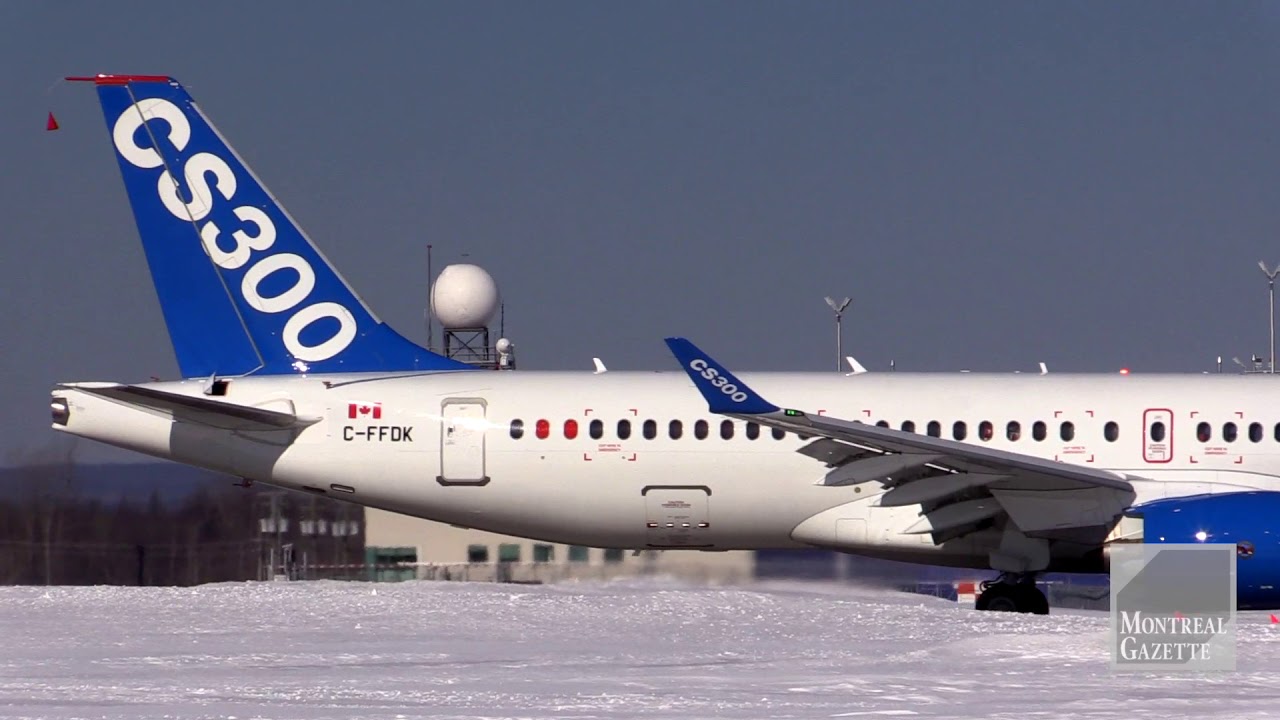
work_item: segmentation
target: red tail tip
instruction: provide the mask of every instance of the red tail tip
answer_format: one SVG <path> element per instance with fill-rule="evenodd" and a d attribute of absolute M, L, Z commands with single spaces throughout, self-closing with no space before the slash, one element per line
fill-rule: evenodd
<path fill-rule="evenodd" d="M 55 117 L 51 111 L 50 111 L 47 118 L 46 129 L 48 131 L 54 131 L 59 129 L 59 125 Z"/>
<path fill-rule="evenodd" d="M 1274 614 L 1271 614 L 1270 617 L 1270 621 L 1273 625 L 1274 624 L 1280 623 L 1280 618 L 1276 618 L 1278 617 Z"/>

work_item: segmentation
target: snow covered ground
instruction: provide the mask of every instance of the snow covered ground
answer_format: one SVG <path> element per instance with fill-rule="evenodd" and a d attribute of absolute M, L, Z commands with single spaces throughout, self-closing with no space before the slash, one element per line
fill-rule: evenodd
<path fill-rule="evenodd" d="M 1266 613 L 1242 614 L 1237 674 L 1116 676 L 1108 667 L 1106 614 L 1066 610 L 1047 617 L 979 613 L 944 600 L 868 589 L 791 585 L 729 589 L 629 581 L 603 584 L 539 586 L 417 582 L 379 585 L 337 582 L 228 584 L 193 588 L 0 588 L 0 716 L 8 718 L 407 718 L 793 718 L 860 717 L 991 718 L 1280 718 L 1280 630 L 1272 631 Z"/>

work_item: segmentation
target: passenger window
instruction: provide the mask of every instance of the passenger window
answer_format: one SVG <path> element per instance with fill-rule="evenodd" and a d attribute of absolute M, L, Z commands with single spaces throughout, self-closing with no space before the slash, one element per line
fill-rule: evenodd
<path fill-rule="evenodd" d="M 909 420 L 907 421 L 903 421 L 901 425 L 901 430 L 905 432 L 914 433 L 916 432 L 915 423 Z"/>
<path fill-rule="evenodd" d="M 622 440 L 630 439 L 631 431 L 631 424 L 629 420 L 624 419 L 617 422 L 617 437 Z"/>
<path fill-rule="evenodd" d="M 1197 425 L 1196 432 L 1197 442 L 1206 443 L 1211 440 L 1211 427 L 1209 423 L 1206 422 L 1202 422 Z"/>
<path fill-rule="evenodd" d="M 725 440 L 733 439 L 734 433 L 734 426 L 733 421 L 726 419 L 721 422 L 720 427 L 720 436 Z"/>
<path fill-rule="evenodd" d="M 657 424 L 655 420 L 650 419 L 643 422 L 643 430 L 642 430 L 644 438 L 650 440 L 655 439 L 657 435 Z"/>
<path fill-rule="evenodd" d="M 522 439 L 524 432 L 524 424 L 522 420 L 518 419 L 511 420 L 509 432 L 512 439 Z"/>
<path fill-rule="evenodd" d="M 760 434 L 760 424 L 753 422 L 748 422 L 746 425 L 746 435 L 748 439 L 755 440 L 759 438 Z"/>
<path fill-rule="evenodd" d="M 994 433 L 993 424 L 988 421 L 982 421 L 979 425 L 979 436 L 982 441 L 990 441 L 993 437 Z"/>
<path fill-rule="evenodd" d="M 708 437 L 709 431 L 708 421 L 702 420 L 695 421 L 694 434 L 697 440 L 704 440 Z"/>
<path fill-rule="evenodd" d="M 596 420 L 592 420 L 589 426 L 589 433 L 591 438 L 598 440 L 603 437 L 603 422 L 597 419 Z"/>
<path fill-rule="evenodd" d="M 937 421 L 930 421 L 927 425 L 927 435 L 937 438 L 941 436 L 941 424 Z"/>
<path fill-rule="evenodd" d="M 967 425 L 962 421 L 956 421 L 953 425 L 953 438 L 958 441 L 963 441 L 967 436 Z"/>
<path fill-rule="evenodd" d="M 780 440 L 784 439 L 786 435 L 786 431 L 780 428 L 774 427 L 771 431 L 772 437 L 776 440 Z"/>
<path fill-rule="evenodd" d="M 1007 423 L 1006 430 L 1006 436 L 1008 440 L 1016 442 L 1020 439 L 1021 431 L 1020 423 L 1016 421 L 1011 421 Z"/>
<path fill-rule="evenodd" d="M 1274 437 L 1276 441 L 1280 442 L 1280 423 L 1276 423 L 1274 430 Z"/>
<path fill-rule="evenodd" d="M 1224 423 L 1223 430 L 1223 440 L 1229 443 L 1236 441 L 1238 434 L 1238 430 L 1237 425 L 1233 422 Z"/>
<path fill-rule="evenodd" d="M 679 420 L 671 420 L 669 424 L 669 437 L 674 440 L 677 440 L 681 438 L 683 433 L 682 422 Z"/>
<path fill-rule="evenodd" d="M 564 422 L 564 434 L 566 438 L 571 440 L 577 437 L 579 429 L 577 421 L 573 419 L 569 419 Z"/>
<path fill-rule="evenodd" d="M 1166 435 L 1166 427 L 1164 423 L 1160 421 L 1156 421 L 1151 424 L 1149 432 L 1151 440 L 1155 442 L 1164 442 Z"/>
<path fill-rule="evenodd" d="M 549 421 L 545 419 L 539 419 L 535 424 L 535 434 L 538 439 L 546 439 L 549 437 L 550 427 Z"/>
<path fill-rule="evenodd" d="M 1251 442 L 1258 443 L 1263 439 L 1263 426 L 1259 423 L 1255 422 L 1250 424 L 1249 429 L 1249 438 Z"/>
<path fill-rule="evenodd" d="M 874 423 L 878 427 L 885 428 L 889 428 L 889 421 L 881 420 Z"/>
<path fill-rule="evenodd" d="M 1047 434 L 1047 425 L 1042 421 L 1037 421 L 1033 423 L 1032 434 L 1034 440 L 1038 442 L 1046 440 Z"/>
<path fill-rule="evenodd" d="M 1119 432 L 1117 423 L 1113 421 L 1108 421 L 1104 427 L 1104 437 L 1109 442 L 1117 442 Z"/>
<path fill-rule="evenodd" d="M 1060 424 L 1060 437 L 1062 441 L 1069 442 L 1073 440 L 1075 435 L 1074 423 L 1067 421 Z"/>

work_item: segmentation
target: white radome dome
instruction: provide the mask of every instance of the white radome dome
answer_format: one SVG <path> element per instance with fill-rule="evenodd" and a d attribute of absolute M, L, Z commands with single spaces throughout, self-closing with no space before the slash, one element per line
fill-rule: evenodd
<path fill-rule="evenodd" d="M 432 287 L 430 297 L 431 311 L 445 328 L 473 328 L 486 327 L 499 309 L 500 300 L 497 285 L 491 276 L 481 267 L 469 264 L 453 264 L 443 269 Z"/>

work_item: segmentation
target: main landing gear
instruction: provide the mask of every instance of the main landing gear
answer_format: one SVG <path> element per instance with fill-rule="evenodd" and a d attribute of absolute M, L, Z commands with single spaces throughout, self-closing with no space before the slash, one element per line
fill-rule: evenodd
<path fill-rule="evenodd" d="M 1035 573 L 1002 573 L 997 579 L 983 582 L 981 586 L 981 593 L 977 598 L 975 608 L 979 610 L 1028 613 L 1045 615 L 1050 611 L 1046 596 L 1035 586 Z"/>

